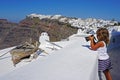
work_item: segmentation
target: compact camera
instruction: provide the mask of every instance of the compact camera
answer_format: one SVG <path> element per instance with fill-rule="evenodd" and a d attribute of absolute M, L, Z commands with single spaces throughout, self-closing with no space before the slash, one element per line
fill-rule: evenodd
<path fill-rule="evenodd" d="M 88 43 L 89 39 L 90 41 L 89 37 L 85 37 L 85 39 Z M 91 37 L 93 36 L 95 35 L 91 35 Z M 95 40 L 95 37 L 94 38 Z"/>

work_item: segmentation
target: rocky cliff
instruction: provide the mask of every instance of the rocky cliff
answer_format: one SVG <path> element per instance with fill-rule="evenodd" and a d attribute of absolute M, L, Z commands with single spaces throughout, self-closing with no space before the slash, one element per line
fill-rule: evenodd
<path fill-rule="evenodd" d="M 60 22 L 56 19 L 51 20 L 47 19 L 41 19 L 41 20 L 38 18 L 31 18 L 27 17 L 23 20 L 22 20 L 18 23 L 14 23 L 10 22 L 5 19 L 0 19 L 0 49 L 6 48 L 9 47 L 18 45 L 25 42 L 25 41 L 29 41 L 30 39 L 31 38 L 35 40 L 38 40 L 39 36 L 40 36 L 41 32 L 47 32 L 49 34 L 51 42 L 52 41 L 58 41 L 62 39 L 64 39 L 73 34 L 77 32 L 77 28 L 71 26 L 70 24 L 66 23 Z"/>

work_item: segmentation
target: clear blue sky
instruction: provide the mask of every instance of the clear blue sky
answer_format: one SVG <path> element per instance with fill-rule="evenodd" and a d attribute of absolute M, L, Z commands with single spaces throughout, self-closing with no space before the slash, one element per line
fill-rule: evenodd
<path fill-rule="evenodd" d="M 85 18 L 94 18 L 101 19 L 110 20 L 114 18 L 115 20 L 120 21 L 120 0 L 0 0 L 0 18 L 4 18 L 9 20 L 12 21 L 19 21 L 25 18 L 26 16 L 27 15 L 33 13 L 48 15 L 60 14 L 64 16 L 70 17 Z"/>

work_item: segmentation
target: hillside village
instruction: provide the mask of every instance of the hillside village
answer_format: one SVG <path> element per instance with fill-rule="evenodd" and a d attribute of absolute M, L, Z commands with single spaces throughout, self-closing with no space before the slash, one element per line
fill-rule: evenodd
<path fill-rule="evenodd" d="M 35 14 L 36 13 L 28 15 L 26 16 L 32 19 L 37 17 L 38 18 L 41 20 L 43 19 L 58 20 L 60 22 L 66 23 L 72 25 L 70 26 L 75 27 L 82 30 L 84 33 L 88 33 L 89 35 L 89 33 L 93 34 L 97 28 L 104 27 L 108 28 L 109 29 L 115 28 L 114 29 L 114 30 L 119 31 L 120 27 L 118 26 L 120 26 L 120 22 L 118 22 L 114 20 L 106 20 L 100 19 L 90 18 L 84 19 L 78 18 L 68 17 L 60 15 L 47 15 Z"/>
<path fill-rule="evenodd" d="M 27 17 L 34 18 L 34 17 L 38 17 L 40 19 L 46 19 L 46 18 L 51 20 L 56 19 L 60 21 L 61 22 L 72 24 L 70 25 L 78 28 L 84 28 L 82 29 L 87 28 L 94 28 L 99 27 L 103 27 L 107 26 L 105 27 L 116 25 L 118 24 L 118 22 L 113 20 L 114 21 L 110 20 L 105 20 L 101 19 L 89 18 L 85 19 L 77 18 L 66 17 L 61 15 L 48 15 L 34 14 L 29 14 L 31 15 L 27 15 Z"/>

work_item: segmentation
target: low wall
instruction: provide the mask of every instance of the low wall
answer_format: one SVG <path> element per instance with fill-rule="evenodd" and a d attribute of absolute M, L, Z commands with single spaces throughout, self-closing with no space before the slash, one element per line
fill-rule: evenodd
<path fill-rule="evenodd" d="M 77 37 L 77 36 L 74 38 L 69 40 L 70 44 L 67 46 L 61 49 L 50 54 L 50 55 L 43 58 L 38 58 L 36 61 L 32 62 L 29 64 L 11 72 L 1 77 L 0 76 L 0 80 L 33 80 L 98 80 L 98 74 L 97 76 L 98 70 L 98 58 L 96 52 L 89 49 L 89 43 L 85 41 L 86 40 L 82 37 Z"/>

